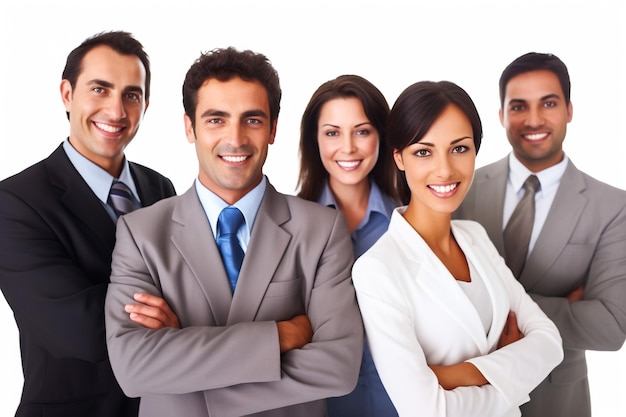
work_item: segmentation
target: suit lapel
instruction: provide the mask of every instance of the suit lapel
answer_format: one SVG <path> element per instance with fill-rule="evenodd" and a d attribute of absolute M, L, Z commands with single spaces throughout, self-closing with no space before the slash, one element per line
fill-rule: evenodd
<path fill-rule="evenodd" d="M 180 197 L 172 213 L 172 221 L 180 227 L 173 227 L 171 239 L 172 243 L 191 270 L 206 298 L 213 314 L 217 325 L 226 325 L 232 297 L 231 291 L 216 242 L 208 220 L 199 200 L 194 185 Z"/>
<path fill-rule="evenodd" d="M 150 172 L 145 169 L 140 169 L 139 165 L 133 162 L 129 162 L 130 171 L 134 181 L 143 207 L 146 207 L 165 197 L 163 191 L 159 187 L 160 183 L 156 183 L 154 175 L 151 179 L 148 173 Z"/>
<path fill-rule="evenodd" d="M 46 165 L 51 184 L 60 191 L 60 201 L 84 226 L 92 231 L 94 236 L 94 241 L 98 240 L 102 243 L 104 252 L 112 253 L 115 240 L 115 225 L 99 200 L 71 163 L 61 145 L 54 151 L 46 161 Z"/>
<path fill-rule="evenodd" d="M 474 215 L 477 221 L 483 225 L 492 241 L 500 253 L 504 253 L 504 247 L 502 229 L 503 219 L 504 196 L 506 188 L 508 176 L 508 156 L 495 163 L 493 167 L 482 176 L 476 179 L 475 190 L 474 189 L 475 206 Z"/>
<path fill-rule="evenodd" d="M 520 277 L 520 281 L 526 289 L 531 290 L 534 285 L 543 278 L 546 272 L 556 260 L 567 243 L 576 227 L 587 203 L 587 198 L 582 194 L 586 187 L 585 181 L 581 174 L 570 161 L 562 178 L 545 222 L 526 264 L 527 266 L 523 271 Z"/>
<path fill-rule="evenodd" d="M 291 218 L 286 198 L 280 194 L 268 183 L 263 199 L 259 208 L 246 254 L 244 260 L 234 296 L 231 310 L 228 319 L 228 324 L 246 321 L 253 321 L 265 295 L 267 289 L 277 270 L 291 239 L 291 235 L 282 228 L 283 224 Z"/>

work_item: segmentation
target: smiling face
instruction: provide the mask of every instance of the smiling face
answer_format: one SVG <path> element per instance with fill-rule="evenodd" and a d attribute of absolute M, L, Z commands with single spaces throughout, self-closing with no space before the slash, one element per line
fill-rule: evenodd
<path fill-rule="evenodd" d="M 503 107 L 500 111 L 500 121 L 505 129 L 509 141 L 518 160 L 533 172 L 537 172 L 559 163 L 563 158 L 563 152 L 562 145 L 566 135 L 567 125 L 572 119 L 573 112 L 571 102 L 567 104 L 558 78 L 553 72 L 546 70 L 538 70 L 520 74 L 514 77 L 507 83 Z"/>
<path fill-rule="evenodd" d="M 60 88 L 62 98 L 70 119 L 70 128 L 69 141 L 78 152 L 117 178 L 121 171 L 125 148 L 135 136 L 148 104 L 144 99 L 145 83 L 145 70 L 139 58 L 134 55 L 123 55 L 105 45 L 95 47 L 84 56 L 81 65 L 82 70 L 73 89 L 68 80 L 63 80 Z"/>
<path fill-rule="evenodd" d="M 263 85 L 255 81 L 245 81 L 239 78 L 234 78 L 223 82 L 213 78 L 206 81 L 198 91 L 195 115 L 196 120 L 194 127 L 189 117 L 185 115 L 186 134 L 190 143 L 195 143 L 199 164 L 199 179 L 202 184 L 229 204 L 233 204 L 260 183 L 263 177 L 262 169 L 267 156 L 268 148 L 274 141 L 276 130 L 276 122 L 270 123 L 270 113 L 267 93 Z"/>
<path fill-rule="evenodd" d="M 377 162 L 379 151 L 379 134 L 365 114 L 362 103 L 359 99 L 351 97 L 332 99 L 325 103 L 321 108 L 318 123 L 318 144 L 322 163 L 329 175 L 329 186 L 336 191 L 339 187 L 368 185 L 368 176 Z"/>
<path fill-rule="evenodd" d="M 407 183 L 411 192 L 410 205 L 412 211 L 427 216 L 431 213 L 443 213 L 450 215 L 458 208 L 469 189 L 473 178 L 476 153 L 472 127 L 467 116 L 456 105 L 449 105 L 435 121 L 425 135 L 417 142 L 406 147 L 400 152 L 394 150 L 394 157 L 396 164 L 400 170 L 405 172 Z"/>

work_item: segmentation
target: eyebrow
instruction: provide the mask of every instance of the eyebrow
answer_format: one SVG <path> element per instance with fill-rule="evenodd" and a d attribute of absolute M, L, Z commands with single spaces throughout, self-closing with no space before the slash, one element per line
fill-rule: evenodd
<path fill-rule="evenodd" d="M 369 122 L 365 122 L 359 123 L 353 126 L 354 127 L 356 128 L 361 127 L 365 125 L 371 125 L 373 126 L 371 122 L 367 121 Z M 323 124 L 322 127 L 328 126 L 331 127 L 335 128 L 339 128 L 340 126 L 329 123 L 325 123 L 327 124 Z"/>
<path fill-rule="evenodd" d="M 556 99 L 561 100 L 562 98 L 561 96 L 555 93 L 551 93 L 541 97 L 539 101 L 544 101 L 552 99 Z M 525 103 L 529 100 L 523 99 L 514 98 L 510 100 L 509 100 L 508 104 L 510 105 L 512 104 Z"/>
<path fill-rule="evenodd" d="M 100 85 L 107 88 L 114 88 L 114 84 L 108 81 L 98 79 L 95 79 L 88 81 L 87 85 Z M 143 95 L 143 90 L 144 89 L 139 86 L 128 86 L 124 88 L 125 93 L 126 92 L 137 92 Z"/>
<path fill-rule="evenodd" d="M 222 110 L 212 109 L 206 109 L 200 116 L 200 118 L 213 117 L 217 116 L 218 117 L 230 117 L 231 113 Z M 256 117 L 260 117 L 268 119 L 269 117 L 266 112 L 260 109 L 252 109 L 254 110 L 249 110 L 242 113 L 242 118 Z"/>
<path fill-rule="evenodd" d="M 472 137 L 468 136 L 464 136 L 453 140 L 450 143 L 450 145 L 454 145 L 464 140 L 468 139 L 473 140 Z M 425 146 L 433 147 L 435 146 L 433 143 L 425 142 L 415 142 Z"/>

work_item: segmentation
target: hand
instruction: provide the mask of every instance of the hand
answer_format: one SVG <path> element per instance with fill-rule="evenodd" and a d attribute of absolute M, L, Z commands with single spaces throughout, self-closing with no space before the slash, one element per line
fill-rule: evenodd
<path fill-rule="evenodd" d="M 460 363 L 446 366 L 442 365 L 428 365 L 437 378 L 439 385 L 446 390 L 452 390 L 458 387 L 465 386 L 481 386 L 489 383 L 488 382 L 481 372 L 470 362 L 462 362 Z"/>
<path fill-rule="evenodd" d="M 580 301 L 583 299 L 584 293 L 584 287 L 582 284 L 581 286 L 577 288 L 565 297 L 571 302 Z"/>
<path fill-rule="evenodd" d="M 298 315 L 289 320 L 277 322 L 279 338 L 280 352 L 284 353 L 294 349 L 298 349 L 301 348 L 312 340 L 313 333 L 309 319 L 306 315 Z"/>
<path fill-rule="evenodd" d="M 510 311 L 508 315 L 507 320 L 500 336 L 498 344 L 496 349 L 499 349 L 509 344 L 516 342 L 524 337 L 523 333 L 519 330 L 515 313 Z"/>
<path fill-rule="evenodd" d="M 165 328 L 181 328 L 178 318 L 163 298 L 145 293 L 135 293 L 134 300 L 141 304 L 127 304 L 124 309 L 129 315 L 131 320 L 138 323 L 147 328 L 155 330 Z"/>

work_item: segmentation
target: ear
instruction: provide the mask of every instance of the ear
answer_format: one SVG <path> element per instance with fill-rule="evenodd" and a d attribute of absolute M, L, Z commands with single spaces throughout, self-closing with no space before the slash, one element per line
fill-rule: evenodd
<path fill-rule="evenodd" d="M 149 101 L 148 99 L 145 103 L 144 114 L 144 116 L 149 106 Z"/>
<path fill-rule="evenodd" d="M 501 107 L 499 110 L 499 119 L 502 126 L 504 127 L 504 119 L 503 110 Z"/>
<path fill-rule="evenodd" d="M 63 79 L 61 82 L 60 87 L 60 91 L 62 100 L 64 104 L 66 112 L 70 112 L 71 105 L 72 99 L 72 88 L 70 83 L 68 79 Z"/>
<path fill-rule="evenodd" d="M 393 152 L 394 161 L 395 161 L 397 168 L 401 171 L 405 171 L 401 152 L 400 152 L 396 149 L 394 149 Z"/>
<path fill-rule="evenodd" d="M 185 134 L 186 132 L 187 139 L 189 143 L 195 143 L 196 139 L 195 131 L 192 123 L 191 120 L 187 114 L 184 114 Z"/>
<path fill-rule="evenodd" d="M 273 144 L 274 143 L 277 130 L 277 125 L 278 119 L 275 119 L 271 128 L 269 144 Z"/>
<path fill-rule="evenodd" d="M 573 106 L 571 101 L 570 101 L 567 107 L 568 116 L 567 121 L 568 123 L 571 122 L 571 121 L 573 117 Z"/>

